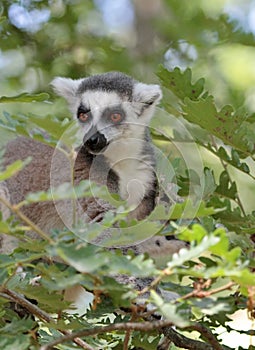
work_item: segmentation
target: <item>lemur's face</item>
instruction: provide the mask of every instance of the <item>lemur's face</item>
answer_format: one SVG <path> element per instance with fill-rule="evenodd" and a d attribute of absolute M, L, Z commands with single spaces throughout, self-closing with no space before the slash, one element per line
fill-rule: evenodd
<path fill-rule="evenodd" d="M 144 137 L 144 130 L 150 121 L 157 103 L 161 97 L 161 91 L 158 85 L 149 85 L 138 82 L 122 73 L 113 72 L 111 73 L 101 74 L 78 80 L 57 77 L 53 80 L 52 84 L 57 94 L 66 98 L 74 117 L 82 128 L 84 144 L 90 153 L 95 154 L 112 151 L 111 147 L 118 147 L 121 140 L 130 139 L 140 139 Z"/>

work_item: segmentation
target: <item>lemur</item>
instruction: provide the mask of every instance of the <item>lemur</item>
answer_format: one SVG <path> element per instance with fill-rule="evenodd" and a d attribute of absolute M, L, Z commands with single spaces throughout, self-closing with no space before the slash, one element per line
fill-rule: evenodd
<path fill-rule="evenodd" d="M 82 180 L 90 178 L 100 184 L 107 184 L 111 192 L 119 193 L 122 199 L 127 200 L 128 204 L 135 208 L 130 216 L 139 220 L 143 219 L 154 209 L 157 192 L 157 181 L 155 173 L 155 159 L 148 127 L 156 106 L 163 95 L 158 85 L 142 83 L 120 72 L 110 72 L 76 80 L 68 78 L 56 77 L 51 83 L 56 93 L 66 99 L 74 119 L 78 123 L 83 139 L 82 145 L 77 153 L 73 171 L 76 185 Z M 10 197 L 11 203 L 20 203 L 29 192 L 46 191 L 51 187 L 51 177 L 59 179 L 60 184 L 69 179 L 63 168 L 67 161 L 65 156 L 51 147 L 31 139 L 23 137 L 18 137 L 7 144 L 5 156 L 5 165 L 11 164 L 16 160 L 31 157 L 32 161 L 21 171 L 15 176 L 7 180 L 5 187 L 1 186 L 0 190 Z M 48 232 L 54 228 L 63 228 L 64 224 L 53 202 L 43 202 L 25 206 L 23 210 L 25 214 L 42 229 Z M 81 199 L 82 209 L 87 215 L 87 220 L 94 220 L 100 213 L 105 211 L 104 206 L 100 206 L 100 201 L 90 198 Z M 157 237 L 157 242 L 151 250 L 158 251 L 167 247 L 171 250 L 171 243 L 163 237 Z M 7 238 L 7 244 L 3 239 L 2 250 L 9 250 Z M 69 208 L 63 208 L 66 217 L 70 216 Z M 51 166 L 54 155 L 54 170 Z M 149 242 L 145 242 L 147 250 Z"/>
<path fill-rule="evenodd" d="M 76 185 L 83 179 L 89 179 L 93 172 L 93 180 L 100 184 L 106 184 L 111 192 L 115 192 L 133 208 L 130 214 L 132 218 L 143 219 L 154 209 L 157 192 L 157 181 L 155 173 L 155 159 L 148 127 L 156 107 L 162 96 L 161 88 L 157 85 L 142 83 L 120 72 L 110 72 L 76 80 L 60 77 L 56 77 L 51 83 L 55 92 L 67 100 L 69 107 L 82 135 L 83 141 L 78 151 L 73 170 Z M 31 162 L 15 176 L 7 180 L 5 185 L 0 186 L 1 194 L 8 196 L 13 204 L 21 202 L 28 193 L 48 190 L 51 185 L 51 176 L 59 179 L 60 183 L 66 180 L 66 171 L 63 171 L 63 165 L 67 163 L 64 155 L 47 145 L 25 137 L 18 137 L 7 144 L 5 156 L 5 165 L 11 164 L 18 159 L 32 158 Z M 42 229 L 49 233 L 54 228 L 63 228 L 64 224 L 53 202 L 41 202 L 26 206 L 22 209 L 25 215 Z M 137 253 L 148 251 L 150 255 L 164 253 L 165 249 L 170 254 L 182 247 L 178 241 L 174 244 L 164 236 L 151 238 L 134 248 Z M 100 213 L 107 210 L 99 201 L 92 198 L 85 198 L 81 200 L 82 209 L 87 215 L 85 220 L 96 220 Z M 8 237 L 3 236 L 1 251 L 7 252 L 13 248 L 13 244 Z M 69 208 L 63 207 L 64 216 L 70 216 Z M 52 169 L 52 161 L 54 155 L 54 169 Z"/>

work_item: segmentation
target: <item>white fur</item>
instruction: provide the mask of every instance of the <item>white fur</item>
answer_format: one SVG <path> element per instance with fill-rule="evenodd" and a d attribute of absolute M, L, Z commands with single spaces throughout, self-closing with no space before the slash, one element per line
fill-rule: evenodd
<path fill-rule="evenodd" d="M 82 101 L 85 106 L 90 109 L 93 115 L 93 126 L 103 133 L 110 144 L 103 153 L 110 165 L 112 169 L 116 172 L 119 177 L 119 181 L 120 195 L 122 199 L 127 200 L 128 205 L 137 206 L 140 202 L 151 185 L 152 179 L 152 165 L 144 160 L 141 155 L 144 144 L 144 129 L 147 127 L 155 109 L 152 106 L 146 116 L 146 120 L 142 121 L 132 109 L 129 102 L 125 101 L 123 102 L 119 95 L 114 92 L 90 91 L 83 94 Z M 107 107 L 113 107 L 120 104 L 126 114 L 126 121 L 128 128 L 105 127 L 105 122 L 101 118 L 102 111 Z M 153 84 L 154 89 L 148 89 L 146 99 L 144 95 L 142 100 L 151 99 L 158 91 Z"/>
<path fill-rule="evenodd" d="M 144 130 L 149 124 L 155 110 L 156 105 L 162 97 L 161 88 L 157 85 L 150 85 L 138 82 L 134 83 L 133 92 L 133 99 L 131 102 L 126 99 L 121 98 L 116 92 L 94 91 L 85 91 L 80 97 L 75 93 L 82 80 L 74 80 L 63 78 L 55 78 L 52 83 L 56 92 L 67 99 L 74 117 L 77 118 L 76 114 L 77 110 L 81 103 L 92 112 L 93 120 L 88 123 L 80 124 L 82 130 L 84 135 L 91 129 L 97 130 L 104 134 L 109 144 L 103 154 L 108 161 L 112 169 L 116 172 L 119 177 L 119 185 L 121 197 L 126 200 L 128 204 L 137 206 L 140 202 L 144 195 L 151 186 L 153 177 L 152 172 L 153 171 L 151 161 L 146 159 L 146 155 L 142 155 L 142 151 L 144 147 Z M 101 118 L 102 113 L 107 107 L 121 106 L 126 115 L 125 123 L 125 127 L 117 127 L 113 125 L 106 125 L 106 121 Z"/>
<path fill-rule="evenodd" d="M 137 206 L 140 202 L 147 191 L 151 186 L 152 178 L 153 180 L 152 171 L 153 171 L 151 162 L 146 159 L 146 157 L 141 155 L 144 142 L 142 139 L 136 138 L 129 138 L 127 139 L 122 139 L 115 141 L 109 145 L 104 153 L 105 157 L 109 162 L 112 169 L 116 172 L 119 177 L 120 196 L 125 200 L 127 200 L 128 205 Z"/>
<path fill-rule="evenodd" d="M 153 102 L 153 103 L 157 104 L 162 97 L 162 94 L 160 86 L 155 84 L 146 84 L 139 82 L 137 82 L 134 86 L 133 94 L 134 98 L 134 101 L 139 102 L 146 103 Z"/>
<path fill-rule="evenodd" d="M 76 97 L 76 92 L 80 84 L 83 79 L 74 80 L 69 78 L 59 77 L 55 77 L 51 83 L 51 84 L 56 94 L 65 98 L 69 104 L 70 108 L 75 103 Z"/>

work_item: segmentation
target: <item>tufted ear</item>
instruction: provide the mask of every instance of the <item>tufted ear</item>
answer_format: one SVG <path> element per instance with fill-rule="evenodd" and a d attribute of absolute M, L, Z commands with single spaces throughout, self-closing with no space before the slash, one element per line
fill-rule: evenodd
<path fill-rule="evenodd" d="M 138 82 L 134 86 L 133 94 L 133 98 L 135 102 L 139 102 L 149 106 L 154 104 L 155 105 L 159 102 L 162 97 L 162 93 L 161 89 L 159 85 L 150 84 L 146 84 Z"/>
<path fill-rule="evenodd" d="M 82 80 L 83 79 L 75 80 L 68 78 L 59 77 L 55 77 L 51 83 L 51 85 L 53 88 L 56 94 L 65 98 L 71 106 L 74 102 L 76 98 L 76 93 L 79 86 Z"/>

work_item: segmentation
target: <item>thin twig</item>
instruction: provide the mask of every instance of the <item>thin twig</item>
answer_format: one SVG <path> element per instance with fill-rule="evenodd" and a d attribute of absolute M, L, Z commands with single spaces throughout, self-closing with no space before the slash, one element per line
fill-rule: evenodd
<path fill-rule="evenodd" d="M 41 237 L 45 240 L 46 240 L 52 244 L 55 242 L 43 231 L 35 224 L 25 215 L 20 211 L 19 206 L 19 205 L 16 206 L 11 204 L 9 201 L 2 197 L 0 197 L 0 202 L 1 202 L 13 212 L 24 222 L 34 231 Z"/>
<path fill-rule="evenodd" d="M 26 298 L 12 290 L 5 288 L 0 288 L 0 296 L 10 301 L 15 302 L 22 306 L 24 308 L 31 314 L 32 314 L 37 317 L 41 320 L 45 322 L 52 323 L 56 323 L 55 319 L 54 319 L 48 314 L 37 306 L 28 301 Z M 86 350 L 95 350 L 94 348 L 78 337 L 74 337 L 72 340 L 83 349 Z M 71 332 L 67 330 L 59 330 L 60 332 L 64 334 L 64 336 L 70 336 Z"/>
<path fill-rule="evenodd" d="M 70 171 L 71 183 L 73 190 L 75 185 L 74 171 L 73 171 L 77 154 L 74 149 L 72 149 L 69 154 L 68 158 L 70 165 Z M 76 221 L 77 217 L 76 216 L 77 212 L 76 203 L 76 198 L 72 198 L 71 200 L 72 204 L 72 219 L 73 225 L 76 225 Z"/>
<path fill-rule="evenodd" d="M 177 299 L 178 303 L 180 301 L 186 300 L 192 297 L 203 298 L 207 297 L 211 295 L 216 294 L 222 291 L 230 289 L 235 285 L 237 284 L 233 282 L 230 282 L 224 286 L 219 287 L 208 291 L 200 290 L 196 290 L 196 289 L 189 293 Z"/>
<path fill-rule="evenodd" d="M 127 350 L 130 348 L 128 347 L 130 338 L 132 332 L 131 330 L 127 330 L 124 338 L 123 345 L 123 350 Z M 131 319 L 130 317 L 130 322 L 132 322 L 136 321 L 137 317 L 138 316 L 136 312 L 138 311 L 133 308 L 132 310 Z"/>
<path fill-rule="evenodd" d="M 164 277 L 171 275 L 172 271 L 172 269 L 168 268 L 163 269 L 165 270 L 160 271 L 160 275 L 154 279 L 151 283 L 140 291 L 139 290 L 138 295 L 141 295 L 146 293 L 157 286 L 161 281 Z"/>

